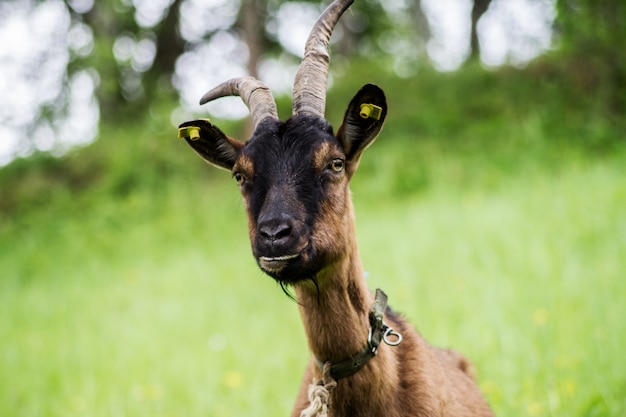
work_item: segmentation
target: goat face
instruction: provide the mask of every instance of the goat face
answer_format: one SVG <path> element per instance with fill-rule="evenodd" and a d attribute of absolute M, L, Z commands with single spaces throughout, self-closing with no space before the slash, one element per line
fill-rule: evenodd
<path fill-rule="evenodd" d="M 199 128 L 199 138 L 185 138 L 190 146 L 208 162 L 231 171 L 238 184 L 244 200 L 249 223 L 249 231 L 253 255 L 262 270 L 280 282 L 291 284 L 313 277 L 324 268 L 331 265 L 344 254 L 351 238 L 352 214 L 348 184 L 358 165 L 362 152 L 375 138 L 382 127 L 387 111 L 384 93 L 376 86 L 370 84 L 363 87 L 352 100 L 345 114 L 342 125 L 335 136 L 331 126 L 321 117 L 307 114 L 295 115 L 284 123 L 273 117 L 267 117 L 258 123 L 252 137 L 244 143 L 228 137 L 208 121 L 200 120 L 183 123 L 182 128 L 193 126 Z M 363 105 L 375 107 L 378 114 L 373 118 L 362 113 Z"/>
<path fill-rule="evenodd" d="M 352 224 L 348 182 L 356 169 L 362 152 L 374 139 L 382 127 L 387 111 L 384 94 L 377 86 L 365 85 L 351 101 L 337 135 L 333 136 L 332 129 L 324 119 L 329 53 L 328 47 L 331 34 L 338 20 L 354 0 L 336 0 L 327 7 L 313 27 L 305 45 L 305 52 L 294 81 L 292 118 L 282 123 L 278 118 L 275 102 L 267 85 L 251 77 L 233 79 L 219 85 L 204 95 L 201 104 L 223 96 L 238 95 L 250 109 L 255 127 L 253 137 L 246 144 L 228 137 L 208 121 L 194 121 L 181 124 L 180 134 L 208 162 L 231 171 L 240 186 L 247 210 L 252 251 L 261 269 L 282 283 L 294 283 L 314 276 L 325 267 L 331 265 L 346 249 Z"/>

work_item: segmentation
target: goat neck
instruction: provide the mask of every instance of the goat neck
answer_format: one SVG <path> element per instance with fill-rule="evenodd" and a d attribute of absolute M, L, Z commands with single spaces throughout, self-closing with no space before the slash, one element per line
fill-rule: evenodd
<path fill-rule="evenodd" d="M 305 281 L 295 287 L 301 315 L 307 336 L 310 349 L 314 356 L 323 362 L 328 361 L 334 363 L 347 358 L 360 350 L 367 339 L 369 324 L 368 314 L 373 298 L 364 280 L 362 267 L 355 241 L 346 242 L 344 255 L 334 263 L 318 273 L 315 282 Z M 354 239 L 354 222 L 348 219 L 345 224 L 350 239 Z"/>

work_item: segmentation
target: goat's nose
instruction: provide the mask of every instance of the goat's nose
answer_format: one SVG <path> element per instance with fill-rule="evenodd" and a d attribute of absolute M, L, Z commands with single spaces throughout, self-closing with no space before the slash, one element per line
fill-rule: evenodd
<path fill-rule="evenodd" d="M 273 220 L 267 221 L 259 225 L 259 233 L 264 240 L 268 243 L 272 245 L 280 245 L 286 243 L 289 239 L 291 235 L 292 227 L 290 223 L 286 220 L 277 219 Z"/>

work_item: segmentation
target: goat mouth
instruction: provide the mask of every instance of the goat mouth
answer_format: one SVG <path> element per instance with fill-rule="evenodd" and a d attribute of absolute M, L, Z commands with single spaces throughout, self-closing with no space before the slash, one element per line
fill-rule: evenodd
<path fill-rule="evenodd" d="M 290 261 L 300 256 L 300 252 L 295 254 L 292 254 L 283 256 L 273 257 L 259 256 L 258 259 L 260 267 L 265 271 L 269 273 L 277 273 L 284 269 L 288 265 Z"/>

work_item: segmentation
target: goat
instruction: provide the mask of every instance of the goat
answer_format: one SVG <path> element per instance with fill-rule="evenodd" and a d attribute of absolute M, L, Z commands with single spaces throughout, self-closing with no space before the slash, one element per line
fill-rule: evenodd
<path fill-rule="evenodd" d="M 251 112 L 254 126 L 252 137 L 245 142 L 229 137 L 208 120 L 194 120 L 180 125 L 179 134 L 205 161 L 231 172 L 239 187 L 247 212 L 252 252 L 260 269 L 279 283 L 293 288 L 312 354 L 291 416 L 314 415 L 313 400 L 324 402 L 317 410 L 332 416 L 384 416 L 389 417 L 424 416 L 493 416 L 492 412 L 473 379 L 470 362 L 459 353 L 433 347 L 402 317 L 386 307 L 386 296 L 380 290 L 375 297 L 367 287 L 356 243 L 354 215 L 349 186 L 363 152 L 379 134 L 387 114 L 386 97 L 378 86 L 367 84 L 359 90 L 349 104 L 336 135 L 324 117 L 329 59 L 328 43 L 335 24 L 354 0 L 335 0 L 323 13 L 312 30 L 305 47 L 305 54 L 295 78 L 293 94 L 293 116 L 284 122 L 279 120 L 274 99 L 267 85 L 251 77 L 232 79 L 217 86 L 202 97 L 201 104 L 225 96 L 240 96 Z M 315 391 L 316 387 L 326 389 L 327 399 Z M 320 386 L 308 384 L 320 379 Z"/>

